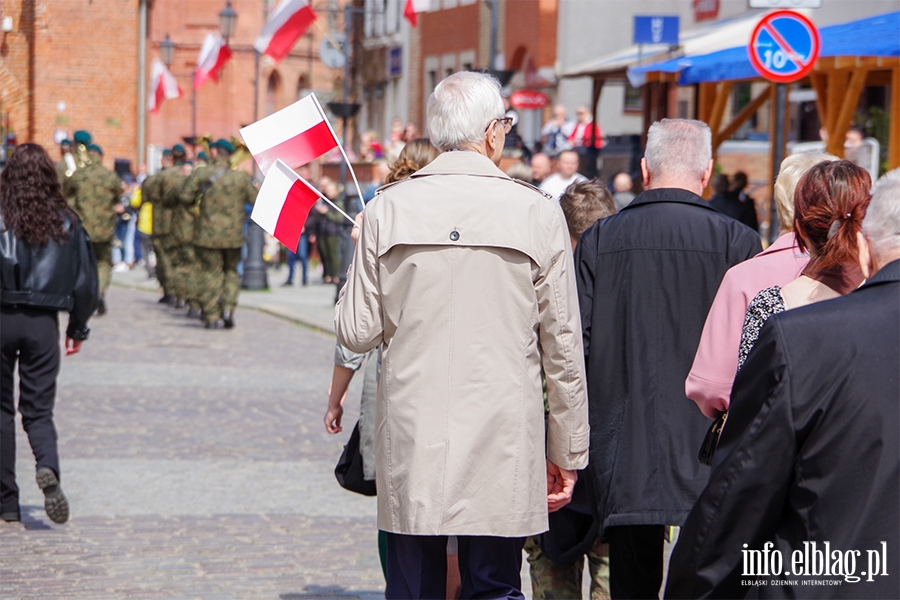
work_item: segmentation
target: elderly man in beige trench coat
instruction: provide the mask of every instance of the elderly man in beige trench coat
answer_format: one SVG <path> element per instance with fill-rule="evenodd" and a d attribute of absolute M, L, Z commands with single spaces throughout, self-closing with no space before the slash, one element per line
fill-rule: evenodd
<path fill-rule="evenodd" d="M 388 532 L 386 598 L 444 598 L 446 570 L 446 535 L 458 536 L 462 597 L 522 598 L 520 573 L 524 538 L 548 529 L 548 510 L 558 510 L 570 500 L 577 470 L 586 467 L 589 435 L 581 329 L 571 247 L 559 204 L 528 184 L 512 180 L 497 168 L 508 126 L 497 80 L 483 74 L 460 72 L 441 81 L 428 101 L 427 124 L 431 140 L 444 153 L 410 178 L 382 188 L 364 212 L 356 254 L 336 309 L 335 326 L 340 342 L 359 353 L 384 343 L 382 374 L 376 406 L 376 473 L 379 529 Z M 546 438 L 541 379 L 546 374 L 549 409 Z"/>

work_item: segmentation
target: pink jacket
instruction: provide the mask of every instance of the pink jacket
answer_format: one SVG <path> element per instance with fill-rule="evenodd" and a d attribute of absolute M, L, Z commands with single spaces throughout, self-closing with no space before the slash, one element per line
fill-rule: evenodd
<path fill-rule="evenodd" d="M 782 235 L 767 249 L 756 256 L 729 269 L 724 276 L 708 314 L 691 370 L 685 382 L 685 395 L 695 401 L 704 415 L 713 419 L 726 410 L 729 405 L 730 395 L 737 368 L 741 333 L 747 307 L 759 291 L 775 285 L 782 286 L 798 277 L 808 262 L 808 256 L 799 252 L 793 232 Z"/>

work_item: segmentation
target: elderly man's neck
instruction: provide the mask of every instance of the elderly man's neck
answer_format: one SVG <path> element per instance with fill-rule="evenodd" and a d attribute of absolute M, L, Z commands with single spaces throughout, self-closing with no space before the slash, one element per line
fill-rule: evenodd
<path fill-rule="evenodd" d="M 691 192 L 697 195 L 702 195 L 704 187 L 703 182 L 695 178 L 666 176 L 658 177 L 651 176 L 649 180 L 645 185 L 645 189 L 650 190 L 657 189 L 670 188 L 683 189 Z"/>

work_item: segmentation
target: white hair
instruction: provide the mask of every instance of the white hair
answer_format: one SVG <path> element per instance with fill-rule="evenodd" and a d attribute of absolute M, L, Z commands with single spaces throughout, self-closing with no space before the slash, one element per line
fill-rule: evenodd
<path fill-rule="evenodd" d="M 802 176 L 815 165 L 824 162 L 839 160 L 836 156 L 822 152 L 807 152 L 790 155 L 782 161 L 774 186 L 774 195 L 780 230 L 784 232 L 792 231 L 794 216 L 794 196 L 795 190 Z"/>
<path fill-rule="evenodd" d="M 869 244 L 874 255 L 883 259 L 897 253 L 900 248 L 900 169 L 894 169 L 877 180 L 872 189 L 872 197 L 862 224 L 862 230 Z"/>
<path fill-rule="evenodd" d="M 702 179 L 712 156 L 712 134 L 707 124 L 697 120 L 675 119 L 663 119 L 652 124 L 649 128 L 644 156 L 647 164 L 647 169 L 651 175 L 661 179 L 667 176 L 687 176 Z"/>
<path fill-rule="evenodd" d="M 426 112 L 427 120 L 427 128 L 432 144 L 442 151 L 469 147 L 480 143 L 483 139 L 485 131 L 492 120 L 503 117 L 505 113 L 504 103 L 500 95 L 500 85 L 498 80 L 490 75 L 474 72 L 458 72 L 442 80 L 428 99 Z"/>

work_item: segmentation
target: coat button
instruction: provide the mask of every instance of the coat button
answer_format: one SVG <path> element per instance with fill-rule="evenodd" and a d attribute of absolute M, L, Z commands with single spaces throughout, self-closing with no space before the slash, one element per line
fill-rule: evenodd
<path fill-rule="evenodd" d="M 458 231 L 454 230 L 449 235 L 450 240 L 452 241 L 456 241 L 459 239 L 460 235 Z"/>

